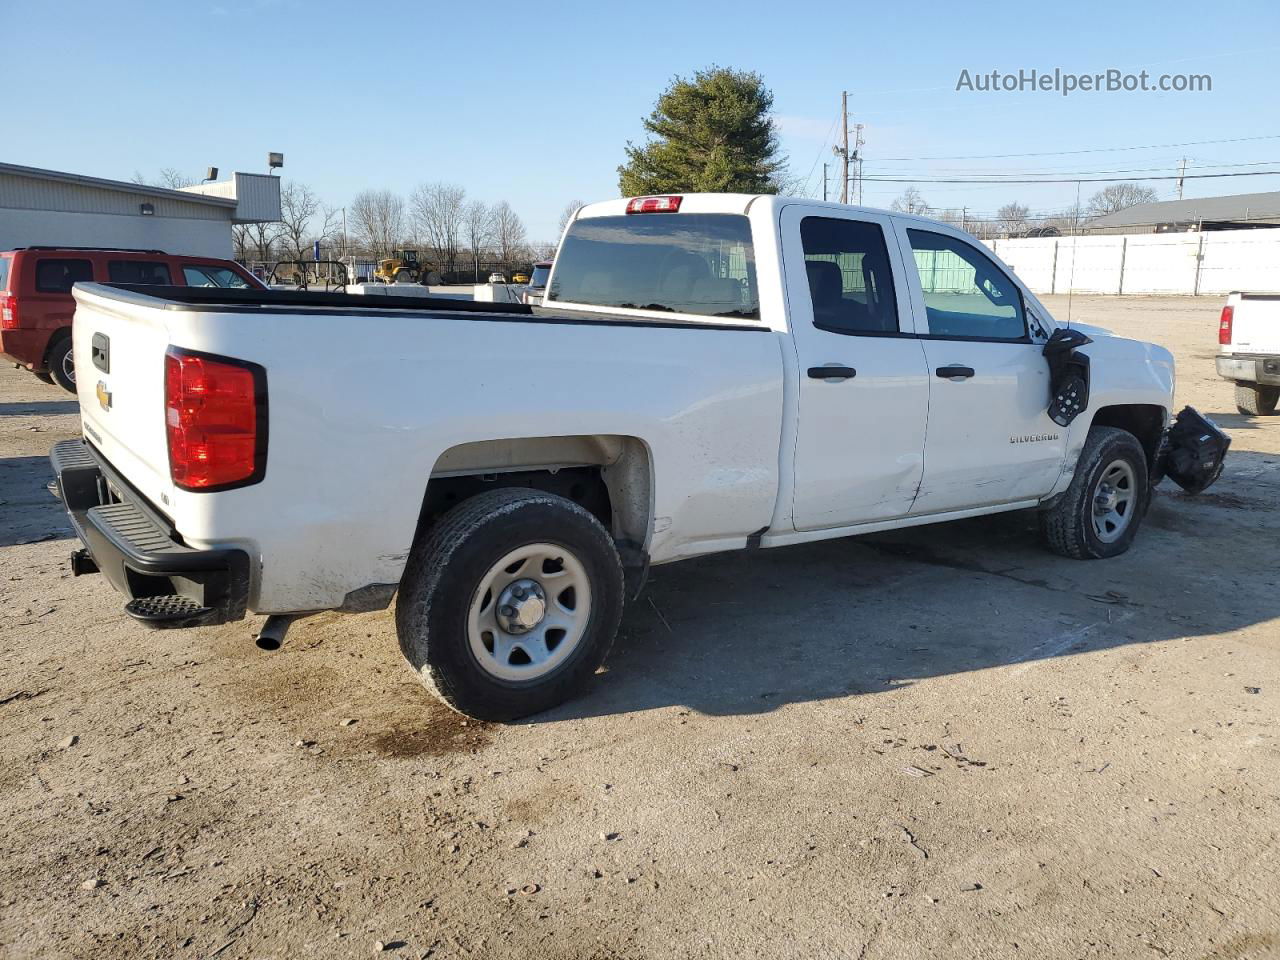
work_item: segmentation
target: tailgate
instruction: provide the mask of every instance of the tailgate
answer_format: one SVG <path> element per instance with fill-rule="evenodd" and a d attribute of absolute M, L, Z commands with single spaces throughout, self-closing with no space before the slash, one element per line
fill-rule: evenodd
<path fill-rule="evenodd" d="M 1233 312 L 1231 352 L 1238 354 L 1280 355 L 1280 295 L 1242 294 Z"/>
<path fill-rule="evenodd" d="M 73 343 L 77 390 L 85 436 L 121 475 L 157 507 L 167 508 L 172 488 L 169 472 L 164 399 L 164 355 L 169 343 L 166 310 L 151 298 L 131 299 L 117 290 L 104 297 L 97 284 L 78 284 L 72 289 L 77 304 L 73 325 Z"/>

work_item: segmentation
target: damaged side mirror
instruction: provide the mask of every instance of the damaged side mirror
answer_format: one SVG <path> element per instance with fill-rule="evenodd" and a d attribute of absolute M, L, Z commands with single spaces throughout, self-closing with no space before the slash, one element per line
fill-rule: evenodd
<path fill-rule="evenodd" d="M 1092 342 L 1091 338 L 1077 330 L 1058 328 L 1045 344 L 1042 353 L 1048 362 L 1050 375 L 1050 400 L 1048 410 L 1049 417 L 1060 426 L 1066 427 L 1088 406 L 1089 398 L 1090 364 L 1088 355 L 1076 352 L 1078 348 Z"/>

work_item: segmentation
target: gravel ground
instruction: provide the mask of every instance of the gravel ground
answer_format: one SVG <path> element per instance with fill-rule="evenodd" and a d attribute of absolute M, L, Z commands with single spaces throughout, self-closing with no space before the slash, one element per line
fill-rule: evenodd
<path fill-rule="evenodd" d="M 1117 560 L 1081 564 L 1047 555 L 1036 542 L 1033 516 L 1017 514 L 795 548 L 708 558 L 657 569 L 645 595 L 629 609 L 607 670 L 587 697 L 520 726 L 471 723 L 436 706 L 400 660 L 390 613 L 318 616 L 294 624 L 282 653 L 264 654 L 251 644 L 253 622 L 172 633 L 150 633 L 129 620 L 101 577 L 69 578 L 70 529 L 45 488 L 49 445 L 77 433 L 76 407 L 63 393 L 13 369 L 0 370 L 0 933 L 4 957 L 349 957 L 384 952 L 400 957 L 643 958 L 1129 957 L 1252 958 L 1280 956 L 1279 573 L 1280 420 L 1239 417 L 1212 364 L 1218 300 L 1075 298 L 1073 317 L 1168 345 L 1180 360 L 1179 398 L 1214 416 L 1235 438 L 1224 478 L 1194 500 L 1164 484 L 1133 551 Z"/>

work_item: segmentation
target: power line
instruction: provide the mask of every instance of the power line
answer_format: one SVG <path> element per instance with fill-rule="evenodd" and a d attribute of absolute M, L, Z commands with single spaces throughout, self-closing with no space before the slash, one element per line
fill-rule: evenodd
<path fill-rule="evenodd" d="M 879 161 L 922 161 L 945 160 L 997 159 L 1045 156 L 1062 156 L 1106 152 L 1116 152 L 1203 145 L 1247 142 L 1280 139 L 1280 134 L 1249 137 L 1133 146 L 1055 151 L 997 154 L 883 158 Z"/>
<path fill-rule="evenodd" d="M 965 178 L 897 178 L 874 176 L 868 176 L 867 181 L 894 183 L 976 184 L 1067 184 L 1085 182 L 1113 182 L 1118 178 L 1112 177 L 1084 177 L 1020 179 Z M 1177 175 L 1150 176 L 1123 178 L 1134 181 L 1163 181 L 1183 179 L 1207 179 L 1233 177 L 1269 176 L 1280 175 L 1280 170 L 1268 170 L 1227 173 L 1187 174 L 1184 178 Z"/>

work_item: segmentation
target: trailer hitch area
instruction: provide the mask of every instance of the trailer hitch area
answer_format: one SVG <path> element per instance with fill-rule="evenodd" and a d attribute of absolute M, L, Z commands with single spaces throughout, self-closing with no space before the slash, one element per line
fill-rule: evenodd
<path fill-rule="evenodd" d="M 1050 418 L 1060 426 L 1066 427 L 1088 406 L 1090 386 L 1090 361 L 1087 355 L 1076 352 L 1077 348 L 1092 342 L 1091 338 L 1079 331 L 1067 328 L 1058 328 L 1045 344 L 1042 353 L 1048 362 L 1050 375 L 1050 403 L 1047 411 Z"/>
<path fill-rule="evenodd" d="M 1189 406 L 1179 412 L 1163 438 L 1157 464 L 1156 479 L 1167 476 L 1189 494 L 1198 494 L 1207 489 L 1221 476 L 1231 441 L 1230 437 L 1210 419 Z"/>

